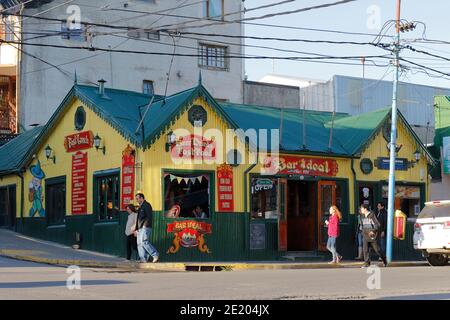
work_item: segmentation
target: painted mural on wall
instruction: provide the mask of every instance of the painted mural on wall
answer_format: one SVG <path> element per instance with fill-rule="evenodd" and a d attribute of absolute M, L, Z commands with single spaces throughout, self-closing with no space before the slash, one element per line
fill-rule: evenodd
<path fill-rule="evenodd" d="M 194 247 L 198 247 L 198 251 L 205 253 L 211 253 L 205 242 L 204 234 L 212 234 L 212 225 L 208 223 L 190 220 L 186 221 L 179 221 L 167 224 L 167 233 L 174 233 L 175 237 L 172 243 L 173 245 L 168 249 L 167 253 L 174 253 L 178 252 L 181 247 L 190 248 Z"/>
<path fill-rule="evenodd" d="M 41 168 L 40 161 L 38 160 L 36 165 L 30 166 L 29 170 L 33 177 L 31 182 L 29 184 L 29 201 L 33 204 L 29 211 L 29 217 L 34 217 L 37 213 L 41 217 L 45 217 L 45 210 L 43 206 L 43 201 L 44 199 L 42 187 L 42 181 L 45 177 L 45 174 Z"/>

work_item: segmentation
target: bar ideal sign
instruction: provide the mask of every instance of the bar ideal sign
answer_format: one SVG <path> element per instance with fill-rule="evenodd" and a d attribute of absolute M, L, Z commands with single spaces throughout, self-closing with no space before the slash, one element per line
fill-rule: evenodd
<path fill-rule="evenodd" d="M 338 172 L 338 164 L 335 160 L 326 158 L 296 157 L 298 156 L 269 156 L 264 159 L 262 171 L 265 174 L 292 174 L 299 175 L 322 176 L 336 176 Z"/>

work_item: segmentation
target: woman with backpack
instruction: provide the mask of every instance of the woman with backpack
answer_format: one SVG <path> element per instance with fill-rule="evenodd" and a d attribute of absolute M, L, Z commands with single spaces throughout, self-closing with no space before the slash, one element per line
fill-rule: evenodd
<path fill-rule="evenodd" d="M 387 266 L 386 258 L 380 249 L 378 243 L 378 239 L 380 231 L 381 226 L 374 213 L 370 211 L 368 204 L 361 204 L 360 211 L 362 215 L 361 219 L 363 239 L 364 264 L 361 268 L 366 268 L 370 266 L 371 261 L 370 260 L 369 247 L 370 245 L 373 249 L 382 260 L 385 267 Z"/>

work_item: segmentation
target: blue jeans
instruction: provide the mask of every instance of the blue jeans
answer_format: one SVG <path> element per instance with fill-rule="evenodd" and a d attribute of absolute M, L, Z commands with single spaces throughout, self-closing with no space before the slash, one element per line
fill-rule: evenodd
<path fill-rule="evenodd" d="M 152 233 L 152 229 L 150 228 L 145 228 L 145 227 L 138 230 L 137 243 L 138 251 L 141 261 L 147 262 L 150 256 L 152 257 L 159 256 L 158 252 L 150 242 L 151 237 Z"/>
<path fill-rule="evenodd" d="M 327 249 L 332 253 L 333 261 L 337 262 L 337 258 L 339 255 L 336 249 L 336 237 L 328 237 L 327 245 Z"/>
<path fill-rule="evenodd" d="M 357 237 L 358 244 L 358 248 L 363 248 L 363 237 L 362 232 L 358 232 Z"/>
<path fill-rule="evenodd" d="M 383 237 L 382 238 L 380 234 L 379 240 L 379 244 L 381 252 L 385 255 L 386 253 L 386 235 Z"/>

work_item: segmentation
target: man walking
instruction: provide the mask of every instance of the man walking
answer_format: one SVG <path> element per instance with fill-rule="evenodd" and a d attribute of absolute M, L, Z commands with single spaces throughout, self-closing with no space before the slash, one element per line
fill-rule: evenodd
<path fill-rule="evenodd" d="M 151 237 L 152 233 L 152 208 L 150 204 L 145 199 L 144 195 L 141 193 L 136 193 L 136 200 L 139 204 L 138 213 L 136 223 L 136 231 L 138 251 L 141 261 L 142 262 L 148 262 L 150 255 L 153 259 L 153 263 L 159 262 L 159 253 L 150 242 Z"/>
<path fill-rule="evenodd" d="M 385 267 L 387 266 L 387 262 L 385 257 L 383 253 L 381 252 L 377 242 L 378 240 L 380 229 L 380 224 L 377 219 L 374 213 L 369 210 L 369 206 L 366 204 L 362 204 L 360 210 L 362 215 L 363 243 L 364 263 L 363 268 L 369 267 L 371 262 L 370 261 L 369 247 L 370 245 L 373 249 L 379 256 L 382 260 Z"/>
<path fill-rule="evenodd" d="M 387 212 L 385 208 L 385 206 L 383 202 L 378 202 L 377 205 L 377 212 L 376 217 L 380 224 L 380 234 L 379 241 L 380 249 L 385 256 L 386 252 L 386 238 L 387 230 L 386 232 L 387 226 Z"/>

